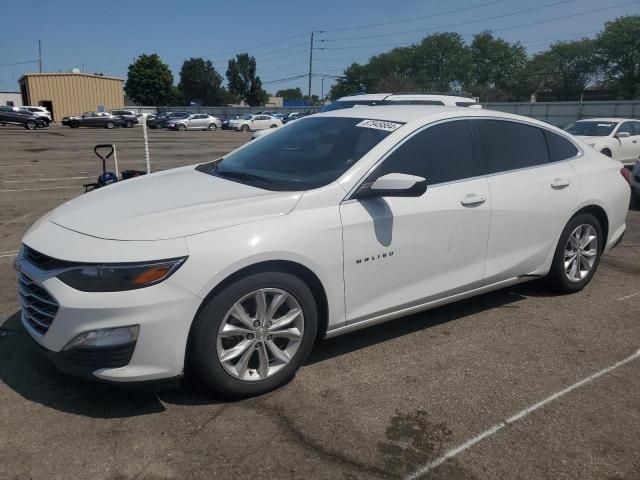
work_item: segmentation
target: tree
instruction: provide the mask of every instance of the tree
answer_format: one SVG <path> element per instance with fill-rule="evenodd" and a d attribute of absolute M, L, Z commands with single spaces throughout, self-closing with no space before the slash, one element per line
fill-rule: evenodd
<path fill-rule="evenodd" d="M 300 88 L 296 87 L 297 88 L 292 88 L 280 90 L 276 92 L 275 96 L 284 98 L 286 100 L 303 100 L 303 94 Z"/>
<path fill-rule="evenodd" d="M 517 96 L 516 87 L 519 82 L 519 76 L 523 73 L 527 60 L 527 54 L 525 49 L 519 42 L 511 44 L 502 39 L 496 38 L 488 30 L 479 34 L 474 35 L 473 40 L 469 48 L 472 64 L 469 81 L 466 89 L 485 101 L 506 100 L 512 100 Z"/>
<path fill-rule="evenodd" d="M 640 15 L 620 17 L 613 21 L 606 22 L 605 27 L 596 40 L 600 59 L 608 78 L 619 90 L 625 99 L 634 99 L 640 95 Z"/>
<path fill-rule="evenodd" d="M 418 84 L 422 89 L 448 92 L 454 90 L 460 90 L 470 77 L 471 58 L 470 53 L 459 33 L 447 32 L 430 35 L 424 38 L 420 44 L 415 47 L 415 54 L 412 60 L 412 70 L 416 70 Z"/>
<path fill-rule="evenodd" d="M 345 69 L 341 78 L 337 79 L 336 83 L 332 85 L 328 96 L 332 100 L 351 94 L 367 91 L 371 92 L 371 89 L 375 82 L 371 78 L 367 78 L 367 67 L 353 62 L 350 66 Z"/>
<path fill-rule="evenodd" d="M 125 86 L 126 95 L 139 105 L 143 105 L 160 106 L 169 103 L 173 97 L 173 76 L 167 64 L 163 63 L 157 54 L 142 54 L 134 63 L 129 66 L 127 80 Z"/>
<path fill-rule="evenodd" d="M 593 40 L 583 39 L 578 41 L 558 42 L 551 45 L 549 49 L 534 56 L 527 68 L 530 77 L 537 91 L 547 91 L 561 100 L 573 100 L 578 99 L 584 90 L 597 79 L 599 71 L 597 59 L 595 55 L 595 46 Z"/>
<path fill-rule="evenodd" d="M 246 102 L 249 106 L 258 106 L 263 105 L 267 102 L 268 98 L 267 92 L 262 89 L 262 83 L 260 79 L 256 74 L 256 62 L 254 57 L 250 56 L 247 53 L 237 54 L 235 59 L 229 60 L 228 68 L 226 72 L 226 75 L 230 92 Z"/>
<path fill-rule="evenodd" d="M 189 60 L 185 60 L 180 71 L 180 79 L 179 88 L 187 102 L 195 101 L 203 105 L 221 105 L 223 98 L 221 94 L 222 77 L 215 69 L 211 61 L 200 58 L 190 58 Z"/>

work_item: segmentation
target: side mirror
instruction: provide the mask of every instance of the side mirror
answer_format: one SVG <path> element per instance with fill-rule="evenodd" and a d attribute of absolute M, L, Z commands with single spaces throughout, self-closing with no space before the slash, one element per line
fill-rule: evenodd
<path fill-rule="evenodd" d="M 396 173 L 391 173 L 378 178 L 372 183 L 366 182 L 360 186 L 352 198 L 360 199 L 378 197 L 418 197 L 424 194 L 427 189 L 427 182 L 425 178 L 408 174 Z"/>
<path fill-rule="evenodd" d="M 628 132 L 618 132 L 615 136 L 620 139 L 630 137 L 630 133 Z"/>

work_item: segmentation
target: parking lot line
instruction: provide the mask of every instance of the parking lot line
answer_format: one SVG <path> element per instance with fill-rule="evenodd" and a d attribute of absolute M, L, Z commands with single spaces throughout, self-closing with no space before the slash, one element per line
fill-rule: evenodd
<path fill-rule="evenodd" d="M 636 292 L 636 293 L 625 296 L 617 299 L 617 301 L 622 301 L 636 296 L 640 295 L 640 292 Z"/>
<path fill-rule="evenodd" d="M 0 258 L 10 257 L 14 257 L 17 256 L 18 253 L 16 252 L 17 253 L 7 254 L 0 254 Z"/>
<path fill-rule="evenodd" d="M 447 452 L 435 460 L 418 469 L 404 480 L 415 480 L 425 475 L 448 460 L 454 457 L 483 440 L 492 436 L 505 427 L 523 418 L 559 398 L 582 386 L 583 386 L 616 369 L 634 360 L 640 358 L 640 349 L 631 355 L 618 362 L 595 373 L 573 384 L 522 410 L 505 420 L 494 425 L 483 432 Z"/>
<path fill-rule="evenodd" d="M 35 188 L 13 189 L 0 189 L 0 193 L 7 192 L 12 192 L 33 191 L 43 191 L 50 190 L 71 189 L 76 189 L 80 188 L 76 185 L 77 186 L 59 187 L 51 187 Z"/>

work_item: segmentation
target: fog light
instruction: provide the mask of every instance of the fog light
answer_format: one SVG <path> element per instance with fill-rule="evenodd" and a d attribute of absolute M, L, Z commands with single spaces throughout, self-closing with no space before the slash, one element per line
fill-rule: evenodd
<path fill-rule="evenodd" d="M 66 345 L 63 350 L 68 350 L 75 347 L 105 347 L 123 345 L 137 340 L 139 331 L 139 325 L 132 326 L 94 330 L 82 333 L 77 336 Z"/>

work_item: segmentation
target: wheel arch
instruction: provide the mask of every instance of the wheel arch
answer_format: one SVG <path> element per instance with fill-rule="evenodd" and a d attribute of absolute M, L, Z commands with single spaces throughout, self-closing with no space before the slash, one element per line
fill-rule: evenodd
<path fill-rule="evenodd" d="M 609 234 L 609 219 L 607 214 L 605 210 L 600 205 L 594 204 L 590 204 L 582 207 L 574 213 L 571 217 L 572 218 L 580 214 L 587 213 L 591 214 L 597 218 L 601 226 L 604 240 L 601 248 L 604 249 L 608 242 Z"/>
<path fill-rule="evenodd" d="M 214 286 L 208 294 L 204 297 L 191 322 L 185 354 L 185 365 L 188 364 L 192 338 L 192 332 L 195 320 L 209 300 L 219 292 L 240 279 L 253 274 L 265 272 L 279 272 L 292 274 L 301 280 L 308 286 L 312 293 L 318 309 L 318 327 L 316 335 L 316 340 L 324 338 L 328 327 L 328 298 L 324 286 L 318 277 L 312 270 L 300 263 L 289 260 L 265 260 L 243 267 L 230 274 Z"/>

